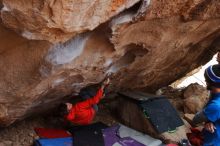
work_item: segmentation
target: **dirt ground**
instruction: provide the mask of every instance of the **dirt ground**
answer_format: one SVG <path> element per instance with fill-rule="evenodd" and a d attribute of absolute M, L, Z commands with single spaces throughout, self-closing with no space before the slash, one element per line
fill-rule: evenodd
<path fill-rule="evenodd" d="M 59 118 L 53 115 L 47 115 L 49 116 L 44 116 L 27 119 L 16 123 L 6 128 L 0 129 L 0 146 L 32 146 L 33 144 L 34 139 L 37 139 L 38 137 L 34 131 L 34 128 L 38 127 L 53 128 L 63 128 L 64 125 L 63 124 Z M 115 123 L 117 123 L 116 122 L 107 109 L 102 105 L 100 105 L 99 108 L 100 109 L 96 116 L 96 117 L 94 120 L 94 122 L 99 121 L 101 121 L 109 126 Z"/>

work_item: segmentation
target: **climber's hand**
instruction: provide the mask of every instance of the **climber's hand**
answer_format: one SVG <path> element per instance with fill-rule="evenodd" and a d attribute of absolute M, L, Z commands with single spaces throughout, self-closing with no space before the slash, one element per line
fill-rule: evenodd
<path fill-rule="evenodd" d="M 211 133 L 215 133 L 214 132 L 216 128 L 213 123 L 209 122 L 207 124 L 206 122 L 204 128 Z"/>
<path fill-rule="evenodd" d="M 103 83 L 101 88 L 104 89 L 108 84 L 109 86 L 110 80 L 108 77 Z"/>
<path fill-rule="evenodd" d="M 110 79 L 108 77 L 104 82 L 105 87 L 106 86 L 109 85 L 110 81 Z"/>

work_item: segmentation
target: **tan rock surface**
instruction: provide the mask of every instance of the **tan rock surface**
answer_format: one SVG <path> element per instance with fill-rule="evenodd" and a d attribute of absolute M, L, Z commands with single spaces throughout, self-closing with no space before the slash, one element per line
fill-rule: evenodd
<path fill-rule="evenodd" d="M 184 20 L 186 21 L 195 19 L 199 20 L 203 19 L 204 20 L 216 18 L 220 16 L 220 5 L 219 1 L 213 0 L 173 0 L 175 1 L 164 0 L 162 1 L 152 0 L 152 5 L 150 6 L 150 10 L 148 11 L 148 15 L 146 15 L 147 20 L 148 19 L 157 18 L 161 18 L 175 16 L 181 15 Z"/>
<path fill-rule="evenodd" d="M 135 1 L 117 1 L 123 3 L 115 4 L 118 6 L 114 12 L 107 14 L 106 2 L 102 9 L 97 9 L 101 3 L 91 5 L 91 9 L 100 14 L 99 20 L 95 21 L 93 17 L 81 17 L 83 21 L 79 21 L 77 16 L 67 9 L 60 9 L 62 1 L 57 1 L 54 3 L 49 3 L 52 1 L 31 1 L 23 0 L 19 1 L 7 0 L 3 0 L 4 6 L 1 17 L 5 25 L 21 33 L 26 30 L 32 39 L 46 39 L 55 42 L 68 39 L 75 34 L 80 33 L 66 42 L 53 45 L 45 41 L 34 41 L 28 40 L 7 29 L 0 25 L 0 108 L 1 112 L 0 117 L 0 125 L 9 125 L 15 121 L 35 114 L 42 113 L 51 109 L 59 103 L 64 101 L 67 95 L 76 94 L 84 87 L 101 82 L 107 73 L 112 73 L 109 91 L 116 91 L 124 89 L 138 89 L 152 92 L 164 86 L 168 85 L 188 72 L 205 63 L 212 57 L 218 47 L 216 44 L 219 42 L 220 27 L 219 10 L 213 4 L 219 5 L 219 1 L 209 1 L 207 5 L 208 12 L 203 8 L 195 18 L 190 16 L 188 11 L 179 11 L 185 6 L 189 9 L 196 7 L 204 1 L 199 0 L 193 5 L 187 5 L 188 0 L 183 2 L 179 0 L 171 2 L 167 0 L 162 3 L 152 0 L 148 9 L 149 1 L 144 1 L 140 9 L 135 7 L 124 12 L 110 20 L 110 17 L 116 15 L 121 11 L 135 3 Z M 47 12 L 49 6 L 53 6 L 51 12 L 55 11 L 52 18 Z M 76 27 L 69 23 L 70 19 L 77 23 Z M 72 7 L 77 1 L 68 1 Z M 89 11 L 84 11 L 78 14 L 90 14 Z M 190 17 L 190 19 L 183 19 L 183 14 Z M 58 16 L 63 14 L 59 20 L 54 16 Z M 154 12 L 163 12 L 160 16 Z M 89 32 L 81 33 L 86 30 L 94 30 Z M 168 9 L 165 4 L 173 6 Z M 116 1 L 106 1 L 112 3 Z M 202 17 L 207 15 L 211 17 Z"/>
<path fill-rule="evenodd" d="M 171 18 L 150 20 L 142 21 L 129 25 L 125 25 L 121 26 L 117 32 L 118 34 L 112 38 L 115 45 L 115 49 L 121 52 L 132 52 L 131 48 L 135 48 L 135 50 L 145 50 L 145 54 L 143 58 L 143 52 L 136 55 L 131 64 L 123 71 L 128 73 L 125 78 L 123 78 L 124 74 L 122 72 L 119 77 L 121 79 L 119 83 L 122 86 L 133 88 L 143 87 L 147 88 L 151 87 L 156 88 L 160 86 L 165 86 L 168 82 L 171 83 L 177 79 L 182 75 L 186 73 L 194 68 L 198 67 L 198 64 L 194 62 L 200 62 L 202 65 L 203 59 L 208 59 L 204 57 L 205 51 L 208 58 L 208 50 L 207 46 L 211 45 L 212 40 L 218 36 L 219 34 L 220 19 L 216 20 L 205 21 L 191 21 L 183 23 L 176 16 Z M 126 84 L 130 78 L 135 78 L 135 80 L 131 80 L 129 85 Z M 157 79 L 157 83 L 153 82 Z"/>
<path fill-rule="evenodd" d="M 130 7 L 136 3 L 141 0 L 107 0 L 103 1 L 95 0 L 68 0 L 70 1 L 60 0 L 55 1 L 53 0 L 36 0 L 32 1 L 28 0 L 3 0 L 4 7 L 2 10 L 2 17 L 3 21 L 6 26 L 15 30 L 22 34 L 25 37 L 29 39 L 48 40 L 52 42 L 62 42 L 66 41 L 77 34 L 84 32 L 88 30 L 93 30 L 99 25 L 107 21 L 112 17 L 116 15 L 122 11 Z"/>
<path fill-rule="evenodd" d="M 1 111 L 0 118 L 0 123 L 6 123 L 15 119 L 19 116 L 23 115 L 26 109 L 24 107 L 28 106 L 29 101 L 23 94 L 25 92 L 29 92 L 31 88 L 38 84 L 40 76 L 38 69 L 42 62 L 44 56 L 47 51 L 48 46 L 48 42 L 31 41 L 24 39 L 13 32 L 8 30 L 2 26 L 0 26 L 0 69 L 1 67 L 0 76 L 0 107 Z M 35 97 L 30 97 L 33 98 Z"/>

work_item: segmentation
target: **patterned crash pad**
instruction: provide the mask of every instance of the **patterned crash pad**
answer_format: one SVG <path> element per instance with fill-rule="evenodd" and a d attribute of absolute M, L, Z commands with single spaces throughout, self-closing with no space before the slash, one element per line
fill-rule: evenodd
<path fill-rule="evenodd" d="M 153 138 L 148 135 L 137 131 L 126 126 L 122 125 L 121 125 L 117 132 L 118 136 L 122 138 L 129 137 L 147 146 L 158 146 L 162 145 L 162 141 L 158 139 Z"/>
<path fill-rule="evenodd" d="M 145 145 L 140 143 L 133 139 L 129 137 L 121 138 L 117 135 L 117 133 L 120 127 L 120 125 L 116 125 L 114 126 L 113 126 L 109 128 L 103 130 L 103 134 L 105 145 L 106 146 L 145 146 Z"/>

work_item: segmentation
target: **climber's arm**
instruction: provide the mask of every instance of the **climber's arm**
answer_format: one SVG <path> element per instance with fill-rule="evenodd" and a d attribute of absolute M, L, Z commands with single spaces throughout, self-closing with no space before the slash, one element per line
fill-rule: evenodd
<path fill-rule="evenodd" d="M 204 122 L 208 122 L 208 120 L 203 111 L 199 112 L 197 112 L 192 121 L 193 125 L 196 125 Z"/>

